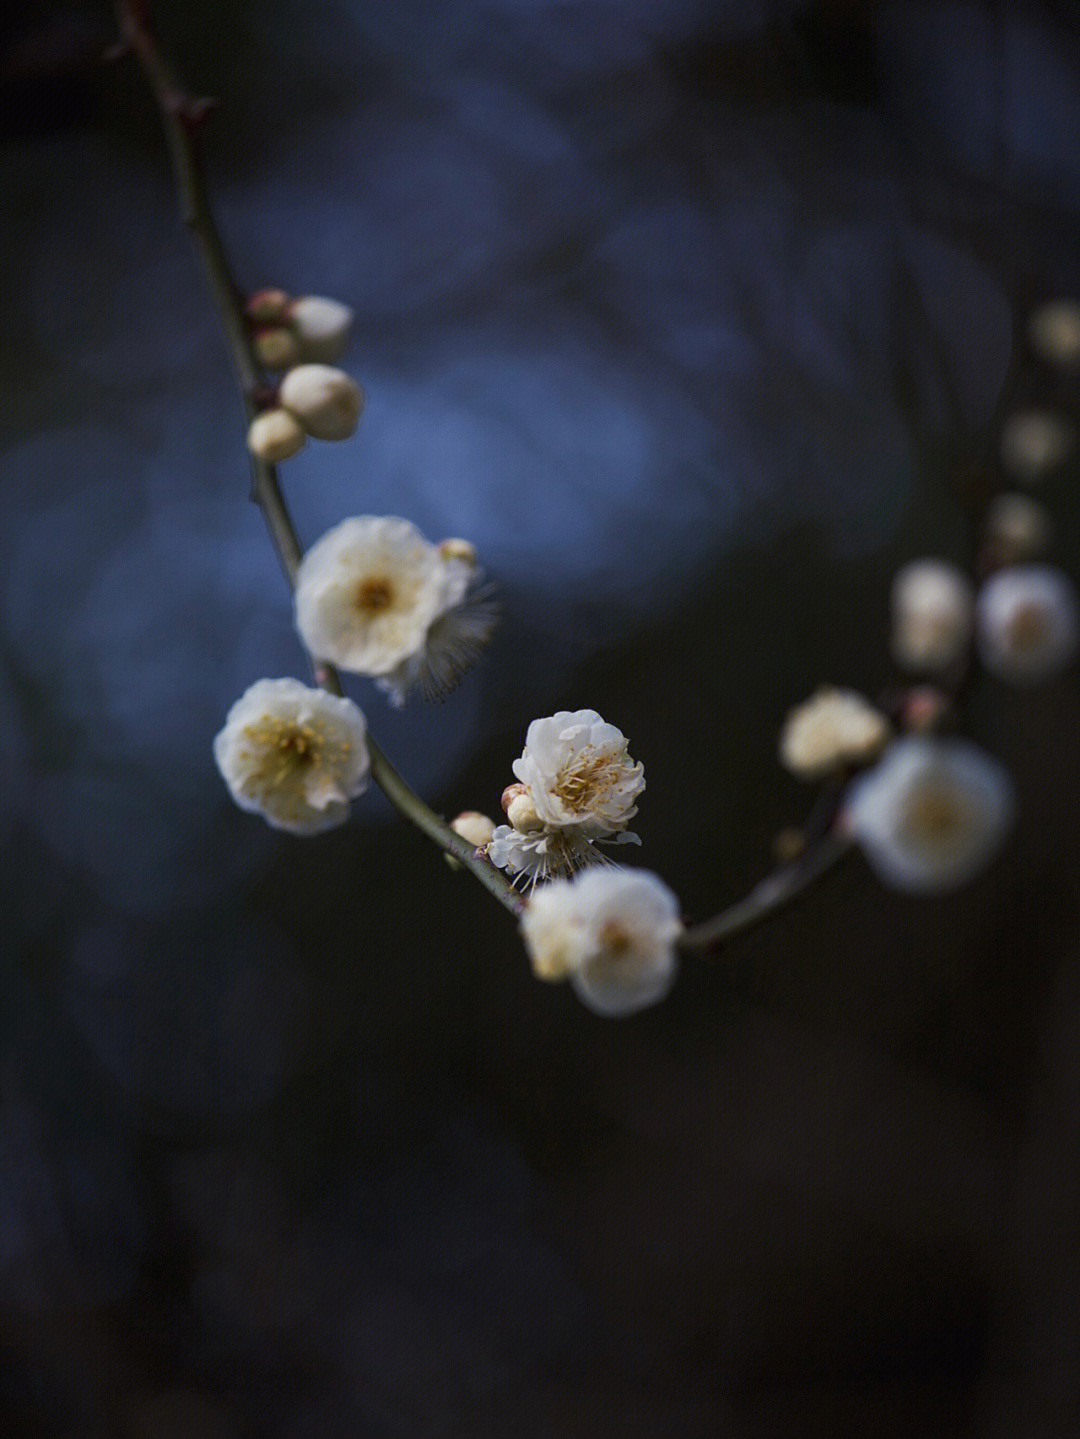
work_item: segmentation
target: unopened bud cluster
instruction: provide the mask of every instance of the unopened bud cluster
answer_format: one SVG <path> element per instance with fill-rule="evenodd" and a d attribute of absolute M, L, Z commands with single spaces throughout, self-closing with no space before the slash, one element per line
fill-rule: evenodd
<path fill-rule="evenodd" d="M 333 299 L 313 296 L 294 298 L 279 289 L 265 289 L 251 296 L 245 308 L 254 356 L 263 369 L 285 372 L 272 406 L 257 416 L 249 427 L 247 440 L 250 451 L 272 464 L 294 456 L 310 437 L 330 441 L 348 439 L 356 430 L 364 405 L 363 391 L 351 377 L 333 365 L 346 348 L 353 317 L 349 307 Z"/>

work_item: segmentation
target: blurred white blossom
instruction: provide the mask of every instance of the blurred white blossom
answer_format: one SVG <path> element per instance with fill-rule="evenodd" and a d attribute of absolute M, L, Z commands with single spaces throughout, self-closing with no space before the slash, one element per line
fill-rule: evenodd
<path fill-rule="evenodd" d="M 682 929 L 677 898 L 654 873 L 611 868 L 581 874 L 572 880 L 559 879 L 535 892 L 521 921 L 521 930 L 535 974 L 548 981 L 569 978 L 583 1003 L 605 1017 L 625 1015 L 661 1000 L 671 987 L 677 971 L 676 942 Z"/>
<path fill-rule="evenodd" d="M 1080 303 L 1073 299 L 1064 298 L 1047 302 L 1035 310 L 1029 320 L 1028 333 L 1031 346 L 1040 357 L 1050 363 L 1064 367 L 1070 367 L 1080 362 Z"/>
<path fill-rule="evenodd" d="M 1011 824 L 1014 810 L 1013 783 L 1001 763 L 968 741 L 909 735 L 894 742 L 874 768 L 858 777 L 847 791 L 846 825 L 880 879 L 889 886 L 906 891 L 934 893 L 954 889 L 978 874 L 996 854 Z"/>
<path fill-rule="evenodd" d="M 781 733 L 780 752 L 784 765 L 796 775 L 809 778 L 820 776 L 844 763 L 863 762 L 877 754 L 889 739 L 890 725 L 887 717 L 856 692 L 823 685 L 810 699 L 789 712 Z"/>
<path fill-rule="evenodd" d="M 973 592 L 967 575 L 949 562 L 933 559 L 922 559 L 908 563 L 897 572 L 893 582 L 891 601 L 893 622 L 892 649 L 897 662 L 910 669 L 936 671 L 946 668 L 961 656 L 970 638 L 972 622 Z"/>
<path fill-rule="evenodd" d="M 409 688 L 418 682 L 430 693 L 444 693 L 476 659 L 494 627 L 495 615 L 489 601 L 476 588 L 478 573 L 470 562 L 440 552 L 405 518 L 362 516 L 346 519 L 322 537 L 303 557 L 296 578 L 296 622 L 308 651 L 351 672 L 377 677 L 396 703 L 402 703 Z"/>
<path fill-rule="evenodd" d="M 364 715 L 352 701 L 305 686 L 293 678 L 256 681 L 233 706 L 214 742 L 214 758 L 238 806 L 262 814 L 272 827 L 300 834 L 312 834 L 341 824 L 348 817 L 348 801 L 367 789 L 369 762 Z"/>
<path fill-rule="evenodd" d="M 1029 565 L 1001 569 L 986 582 L 978 595 L 976 611 L 976 632 L 980 658 L 988 670 L 1001 678 L 1018 683 L 1034 683 L 1047 678 L 1065 667 L 1074 658 L 1080 633 L 1080 614 L 1075 587 L 1063 572 L 1051 566 Z"/>
<path fill-rule="evenodd" d="M 1072 425 L 1062 416 L 1049 412 L 1031 410 L 1018 412 L 1009 418 L 1003 429 L 1001 443 L 1001 456 L 1004 467 L 1020 479 L 1029 482 L 1038 481 L 1062 464 L 1074 447 L 1075 437 Z"/>

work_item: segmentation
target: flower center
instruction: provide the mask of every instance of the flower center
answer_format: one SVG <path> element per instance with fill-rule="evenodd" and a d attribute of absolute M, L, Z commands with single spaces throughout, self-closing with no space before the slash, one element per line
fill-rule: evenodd
<path fill-rule="evenodd" d="M 359 585 L 356 594 L 357 607 L 367 615 L 379 614 L 391 606 L 394 598 L 394 592 L 390 583 L 385 577 L 366 577 Z"/>
<path fill-rule="evenodd" d="M 625 927 L 616 919 L 609 919 L 602 926 L 599 933 L 599 939 L 604 950 L 613 955 L 620 956 L 626 953 L 631 947 L 631 937 Z"/>
<path fill-rule="evenodd" d="M 244 734 L 256 748 L 257 756 L 250 781 L 260 786 L 276 787 L 298 772 L 321 764 L 325 736 L 322 729 L 274 717 L 267 714 L 256 724 L 245 727 Z"/>
<path fill-rule="evenodd" d="M 935 843 L 950 840 L 962 827 L 965 816 L 964 809 L 955 796 L 937 787 L 928 787 L 910 798 L 906 805 L 901 832 L 903 837 L 921 842 Z"/>
<path fill-rule="evenodd" d="M 1047 615 L 1043 607 L 1031 602 L 1018 607 L 1008 626 L 1008 638 L 1013 651 L 1023 652 L 1039 648 L 1046 640 L 1049 628 Z"/>
<path fill-rule="evenodd" d="M 604 791 L 613 787 L 618 781 L 620 767 L 609 754 L 595 754 L 592 747 L 587 747 L 575 760 L 573 768 L 560 771 L 552 793 L 558 797 L 572 813 L 580 813 L 591 805 Z"/>

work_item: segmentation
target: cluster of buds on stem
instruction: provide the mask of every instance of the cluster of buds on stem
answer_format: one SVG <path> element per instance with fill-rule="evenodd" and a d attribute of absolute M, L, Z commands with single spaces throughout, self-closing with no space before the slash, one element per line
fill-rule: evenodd
<path fill-rule="evenodd" d="M 365 403 L 362 390 L 350 376 L 333 365 L 346 348 L 353 318 L 349 307 L 333 299 L 314 296 L 292 297 L 279 289 L 264 289 L 251 296 L 245 307 L 254 357 L 265 370 L 285 372 L 272 401 L 250 424 L 247 439 L 249 450 L 270 463 L 280 462 L 299 452 L 308 437 L 331 441 L 349 438 L 355 431 Z"/>

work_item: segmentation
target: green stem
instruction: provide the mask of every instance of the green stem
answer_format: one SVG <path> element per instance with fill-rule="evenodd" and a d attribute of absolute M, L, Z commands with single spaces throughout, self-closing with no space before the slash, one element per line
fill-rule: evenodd
<path fill-rule="evenodd" d="M 146 0 L 114 0 L 124 46 L 138 58 L 151 85 L 161 113 L 184 221 L 196 242 L 226 337 L 249 423 L 258 412 L 258 393 L 265 383 L 252 347 L 240 290 L 234 281 L 228 258 L 209 203 L 195 142 L 195 131 L 212 105 L 189 95 L 175 81 L 160 55 Z M 372 778 L 398 812 L 465 868 L 509 911 L 520 915 L 527 902 L 508 880 L 411 790 L 369 733 L 368 741 Z M 294 588 L 297 569 L 303 553 L 273 465 L 251 455 L 252 499 L 259 505 L 290 588 Z M 318 685 L 341 696 L 341 679 L 334 667 L 311 656 L 312 671 Z"/>

